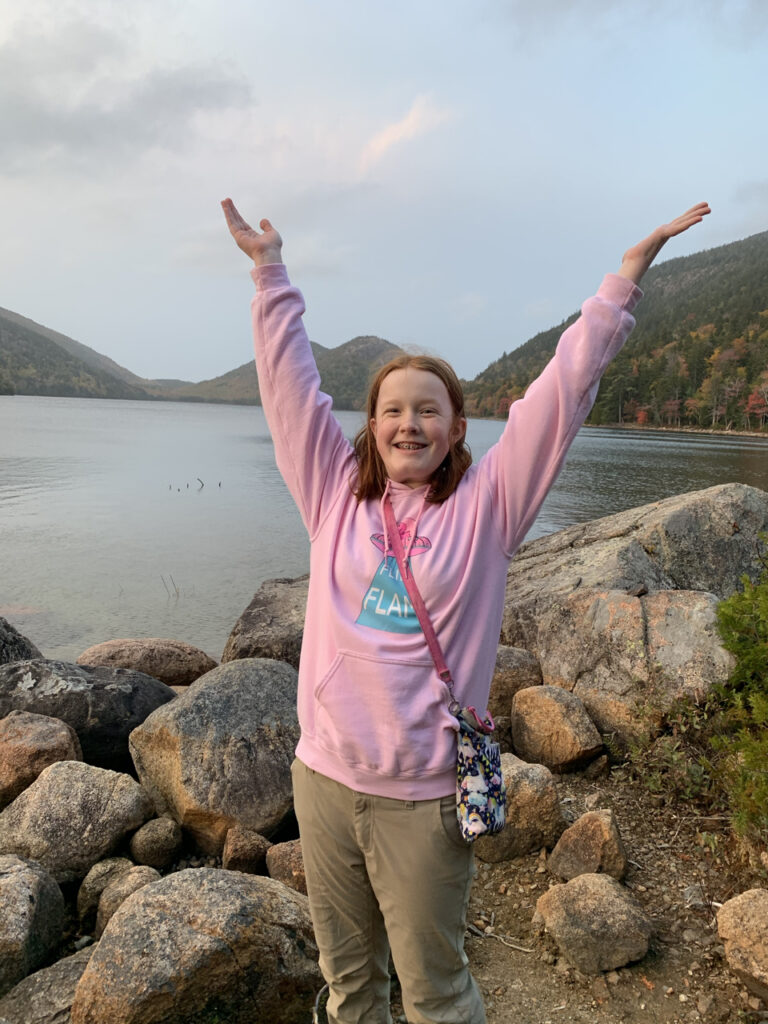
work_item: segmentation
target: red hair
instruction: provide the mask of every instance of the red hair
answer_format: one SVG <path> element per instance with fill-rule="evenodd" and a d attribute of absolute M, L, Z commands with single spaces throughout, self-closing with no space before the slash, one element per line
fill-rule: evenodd
<path fill-rule="evenodd" d="M 463 393 L 460 382 L 454 370 L 445 360 L 433 356 L 404 354 L 395 358 L 380 368 L 372 379 L 366 402 L 366 422 L 353 440 L 358 463 L 358 476 L 353 491 L 358 501 L 381 498 L 387 483 L 386 468 L 377 447 L 371 424 L 376 414 L 376 407 L 382 382 L 392 371 L 410 368 L 434 373 L 443 382 L 448 393 L 455 420 L 465 417 Z M 473 460 L 463 433 L 451 446 L 448 453 L 429 481 L 430 489 L 427 501 L 434 503 L 442 503 L 453 493 Z"/>

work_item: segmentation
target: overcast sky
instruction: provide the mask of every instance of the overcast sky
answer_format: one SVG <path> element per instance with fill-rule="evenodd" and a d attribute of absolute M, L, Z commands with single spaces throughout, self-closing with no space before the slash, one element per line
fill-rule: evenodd
<path fill-rule="evenodd" d="M 251 358 L 248 263 L 226 231 L 218 200 L 230 194 L 253 223 L 268 215 L 284 236 L 284 260 L 306 296 L 309 336 L 329 347 L 364 333 L 440 353 L 466 378 L 576 309 L 630 244 L 701 199 L 711 203 L 713 216 L 665 249 L 665 257 L 684 255 L 768 229 L 768 2 L 762 0 L 272 0 L 0 0 L 0 304 L 95 348 L 141 376 L 202 380 L 226 372 Z"/>

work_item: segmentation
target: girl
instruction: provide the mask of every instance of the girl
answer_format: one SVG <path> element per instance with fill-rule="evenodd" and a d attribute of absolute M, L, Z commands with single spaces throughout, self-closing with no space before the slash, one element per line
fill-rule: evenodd
<path fill-rule="evenodd" d="M 311 910 L 323 973 L 330 988 L 327 1019 L 335 1024 L 390 1024 L 388 957 L 392 952 L 409 1024 L 484 1024 L 485 1012 L 462 947 L 473 866 L 473 849 L 462 841 L 456 819 L 456 721 L 396 565 L 384 520 L 385 502 L 392 504 L 405 556 L 437 632 L 460 704 L 486 708 L 501 624 L 508 562 L 524 538 L 594 400 L 601 374 L 634 327 L 631 311 L 642 295 L 637 285 L 664 243 L 710 213 L 702 202 L 627 251 L 617 274 L 607 274 L 596 296 L 585 301 L 580 319 L 564 332 L 553 359 L 519 402 L 513 403 L 501 440 L 474 466 L 465 443 L 466 421 L 460 384 L 449 364 L 427 356 L 402 356 L 378 371 L 368 397 L 367 420 L 352 447 L 332 413 L 330 397 L 323 394 L 302 319 L 304 304 L 281 262 L 281 237 L 266 219 L 252 230 L 229 199 L 222 204 L 235 243 L 254 261 L 253 329 L 262 403 L 273 437 L 278 465 L 301 513 L 311 540 L 310 581 L 298 685 L 300 737 L 293 769 L 294 793 Z"/>

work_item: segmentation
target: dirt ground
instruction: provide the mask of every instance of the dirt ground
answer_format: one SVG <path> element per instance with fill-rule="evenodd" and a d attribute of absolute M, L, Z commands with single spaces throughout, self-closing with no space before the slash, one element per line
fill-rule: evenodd
<path fill-rule="evenodd" d="M 474 975 L 484 994 L 489 1024 L 699 1024 L 748 1024 L 768 1020 L 768 1006 L 749 992 L 727 967 L 714 916 L 720 904 L 748 888 L 768 885 L 768 872 L 761 866 L 749 868 L 733 850 L 724 820 L 700 816 L 693 808 L 659 805 L 620 769 L 596 780 L 564 776 L 557 783 L 568 819 L 574 820 L 587 809 L 613 808 L 631 865 L 624 882 L 654 923 L 654 934 L 649 952 L 641 962 L 596 977 L 586 977 L 560 958 L 552 940 L 535 936 L 530 925 L 538 897 L 557 880 L 547 872 L 545 850 L 501 864 L 479 864 L 472 898 L 466 947 Z"/>

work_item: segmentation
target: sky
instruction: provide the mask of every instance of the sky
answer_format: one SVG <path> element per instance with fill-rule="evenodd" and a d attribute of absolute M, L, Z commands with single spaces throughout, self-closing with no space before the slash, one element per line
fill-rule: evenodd
<path fill-rule="evenodd" d="M 249 262 L 227 233 L 218 201 L 230 195 L 253 225 L 268 216 L 284 237 L 284 260 L 307 302 L 305 321 L 311 339 L 331 348 L 364 333 L 446 357 L 466 379 L 578 308 L 630 245 L 700 200 L 714 211 L 705 222 L 667 245 L 662 259 L 698 251 L 768 230 L 768 2 L 749 0 L 271 0 L 0 0 L 0 305 L 72 337 L 144 377 L 204 380 L 226 372 L 251 358 Z"/>

